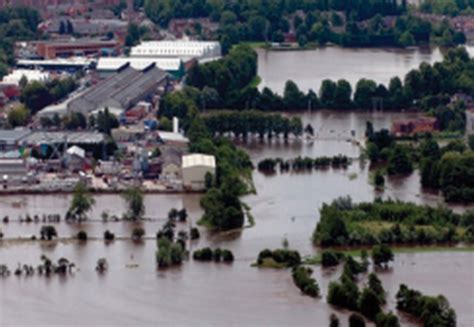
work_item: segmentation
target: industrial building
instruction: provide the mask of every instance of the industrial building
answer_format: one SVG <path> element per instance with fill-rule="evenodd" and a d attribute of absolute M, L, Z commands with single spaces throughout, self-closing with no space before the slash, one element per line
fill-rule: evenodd
<path fill-rule="evenodd" d="M 97 55 L 103 52 L 114 52 L 118 51 L 120 44 L 115 40 L 89 39 L 69 39 L 71 40 L 49 41 L 43 41 L 35 42 L 37 54 L 41 57 L 47 59 L 53 59 L 59 57 L 84 56 L 93 55 Z"/>
<path fill-rule="evenodd" d="M 46 116 L 51 117 L 57 114 L 61 116 L 73 112 L 80 113 L 86 115 L 108 108 L 110 112 L 119 115 L 126 110 L 134 106 L 138 103 L 158 93 L 164 93 L 168 90 L 169 75 L 164 71 L 153 64 L 142 70 L 138 70 L 126 65 L 119 70 L 119 72 L 80 93 L 74 95 L 61 104 L 47 107 L 38 113 L 39 116 Z"/>
<path fill-rule="evenodd" d="M 85 92 L 73 100 L 68 105 L 68 112 L 79 112 L 86 115 L 94 111 L 108 107 L 111 111 L 115 110 L 119 110 L 123 111 L 129 108 L 155 94 L 161 86 L 163 92 L 166 92 L 168 85 L 168 74 L 154 65 L 151 65 L 142 70 L 138 70 L 133 68 L 126 64 L 118 73 L 103 81 Z"/>
<path fill-rule="evenodd" d="M 32 133 L 29 129 L 14 129 L 12 130 L 0 130 L 0 151 L 2 152 L 16 150 L 21 146 L 22 140 Z"/>
<path fill-rule="evenodd" d="M 182 175 L 183 185 L 184 189 L 192 191 L 200 191 L 205 190 L 206 175 L 208 174 L 215 175 L 216 169 L 216 164 L 215 157 L 211 155 L 197 154 L 190 154 L 182 157 Z"/>
<path fill-rule="evenodd" d="M 47 60 L 37 59 L 19 59 L 16 64 L 17 68 L 30 69 L 35 69 L 40 68 L 46 71 L 60 71 L 74 72 L 88 68 L 92 67 L 93 63 L 96 63 L 93 59 L 82 57 L 73 57 L 71 58 L 59 58 Z"/>
<path fill-rule="evenodd" d="M 183 62 L 180 58 L 151 58 L 129 57 L 102 57 L 98 59 L 96 68 L 101 77 L 106 77 L 119 71 L 123 67 L 128 64 L 133 68 L 138 70 L 142 70 L 153 64 L 158 68 L 167 72 L 172 76 L 178 79 L 182 78 L 185 74 L 185 70 Z"/>
<path fill-rule="evenodd" d="M 48 72 L 44 72 L 39 70 L 29 69 L 16 69 L 9 74 L 4 77 L 1 83 L 4 84 L 19 86 L 21 79 L 25 77 L 28 82 L 38 81 L 40 82 L 44 82 L 50 79 L 50 75 Z"/>
<path fill-rule="evenodd" d="M 177 40 L 175 41 L 145 41 L 131 49 L 130 56 L 132 57 L 149 58 L 179 58 L 186 62 L 192 59 L 195 59 L 201 62 L 212 61 L 221 58 L 222 54 L 220 43 L 215 41 L 197 41 Z"/>
<path fill-rule="evenodd" d="M 181 179 L 181 164 L 182 152 L 176 148 L 171 147 L 165 149 L 161 155 L 163 163 L 162 166 L 161 179 L 167 181 L 176 181 Z"/>

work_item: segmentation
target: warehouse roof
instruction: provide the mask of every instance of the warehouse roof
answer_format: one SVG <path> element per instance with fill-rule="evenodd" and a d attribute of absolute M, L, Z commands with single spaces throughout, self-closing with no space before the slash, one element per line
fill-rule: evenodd
<path fill-rule="evenodd" d="M 97 66 L 97 70 L 101 71 L 112 70 L 117 70 L 122 67 L 126 64 L 129 63 L 131 67 L 138 70 L 142 70 L 151 65 L 151 64 L 155 64 L 157 68 L 167 71 L 176 71 L 182 68 L 182 60 L 178 58 L 143 58 L 121 57 L 103 57 L 98 60 Z"/>
<path fill-rule="evenodd" d="M 66 142 L 70 144 L 98 144 L 104 142 L 105 138 L 102 133 L 86 131 L 82 132 L 67 132 L 59 131 L 55 132 L 49 131 L 37 131 L 27 136 L 24 140 L 27 144 L 58 144 Z"/>
<path fill-rule="evenodd" d="M 155 56 L 176 57 L 217 57 L 221 55 L 221 50 L 220 43 L 215 41 L 198 41 L 177 40 L 173 41 L 146 41 L 132 48 L 130 53 L 132 57 L 140 57 L 147 56 L 151 57 Z"/>
<path fill-rule="evenodd" d="M 216 167 L 215 157 L 211 155 L 199 154 L 190 154 L 182 157 L 182 168 L 187 168 L 201 166 L 209 167 L 214 168 Z"/>
<path fill-rule="evenodd" d="M 120 108 L 124 110 L 128 108 L 149 95 L 150 90 L 161 82 L 167 77 L 167 73 L 153 64 L 142 70 L 137 70 L 129 66 L 122 67 L 118 73 L 112 76 L 88 90 L 72 101 L 68 105 L 68 109 L 77 112 L 87 114 L 93 111 L 107 106 L 108 107 Z"/>
<path fill-rule="evenodd" d="M 0 130 L 0 143 L 13 144 L 20 141 L 32 132 L 28 129 L 13 129 L 11 130 Z"/>

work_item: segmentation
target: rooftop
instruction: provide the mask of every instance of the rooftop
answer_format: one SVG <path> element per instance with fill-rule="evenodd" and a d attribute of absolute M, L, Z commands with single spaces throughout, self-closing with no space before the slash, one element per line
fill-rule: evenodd
<path fill-rule="evenodd" d="M 95 144 L 102 143 L 105 139 L 104 134 L 97 132 L 86 131 L 80 132 L 73 132 L 59 131 L 55 132 L 49 131 L 37 131 L 27 136 L 24 140 L 27 144 L 33 145 L 46 144 L 58 144 L 66 142 L 70 144 Z"/>
<path fill-rule="evenodd" d="M 117 70 L 126 64 L 129 63 L 131 67 L 138 70 L 142 70 L 151 65 L 154 64 L 160 69 L 167 71 L 176 71 L 182 68 L 182 60 L 178 58 L 145 58 L 123 57 L 103 57 L 98 60 L 97 66 L 97 70 L 101 71 L 112 70 Z"/>
<path fill-rule="evenodd" d="M 182 168 L 187 168 L 199 166 L 202 166 L 215 168 L 216 166 L 215 157 L 211 155 L 199 154 L 190 154 L 182 157 Z"/>
<path fill-rule="evenodd" d="M 155 87 L 167 77 L 167 73 L 153 65 L 142 70 L 138 70 L 128 66 L 122 68 L 115 74 L 98 84 L 90 88 L 68 104 L 68 109 L 77 112 L 87 114 L 98 109 L 105 107 L 111 107 L 118 108 L 123 110 L 127 109 L 148 95 L 151 89 Z"/>
<path fill-rule="evenodd" d="M 14 144 L 15 143 L 21 140 L 31 133 L 32 132 L 28 129 L 14 129 L 10 130 L 0 130 L 0 143 Z"/>

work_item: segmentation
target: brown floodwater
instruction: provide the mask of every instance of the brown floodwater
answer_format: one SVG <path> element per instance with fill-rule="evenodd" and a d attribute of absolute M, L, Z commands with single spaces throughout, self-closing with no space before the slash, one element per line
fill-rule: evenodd
<path fill-rule="evenodd" d="M 410 49 L 388 48 L 343 48 L 330 46 L 310 50 L 294 51 L 270 51 L 262 49 L 258 49 L 258 73 L 262 80 L 260 87 L 268 87 L 274 91 L 282 94 L 286 80 L 292 80 L 305 92 L 311 88 L 318 93 L 322 80 L 327 79 L 335 80 L 346 79 L 354 87 L 358 80 L 362 78 L 370 78 L 377 82 L 387 85 L 392 77 L 397 76 L 403 79 L 406 73 L 412 69 L 418 68 L 423 61 L 431 64 L 442 60 L 442 51 L 438 48 L 414 48 Z M 474 47 L 466 47 L 472 56 L 474 52 Z"/>
<path fill-rule="evenodd" d="M 434 205 L 443 200 L 435 195 L 424 193 L 419 187 L 419 176 L 415 173 L 404 179 L 388 180 L 385 192 L 381 194 L 375 192 L 368 182 L 368 164 L 357 161 L 347 169 L 267 176 L 255 171 L 253 175 L 257 194 L 244 197 L 244 201 L 251 206 L 257 225 L 235 233 L 219 234 L 202 231 L 201 239 L 191 244 L 193 250 L 206 246 L 227 248 L 233 250 L 236 260 L 232 265 L 208 263 L 186 262 L 179 268 L 157 272 L 154 258 L 156 247 L 155 240 L 147 240 L 140 244 L 129 241 L 116 241 L 107 245 L 102 241 L 95 240 L 82 244 L 75 242 L 60 242 L 51 246 L 41 246 L 37 243 L 0 243 L 0 263 L 7 263 L 12 269 L 19 263 L 37 264 L 42 253 L 55 259 L 66 257 L 75 262 L 80 270 L 66 278 L 53 277 L 48 279 L 38 276 L 0 279 L 0 325 L 61 324 L 107 324 L 140 325 L 158 323 L 169 325 L 271 325 L 328 326 L 328 316 L 335 311 L 346 323 L 347 312 L 337 311 L 326 303 L 324 298 L 317 300 L 302 296 L 292 282 L 289 271 L 264 270 L 249 267 L 261 249 L 280 247 L 285 237 L 292 248 L 298 249 L 304 256 L 314 254 L 317 250 L 311 244 L 310 237 L 319 218 L 318 209 L 324 202 L 328 202 L 339 196 L 350 195 L 354 201 L 372 201 L 375 195 Z M 444 294 L 456 310 L 459 326 L 472 326 L 474 321 L 474 253 L 440 252 L 434 253 L 398 254 L 392 270 L 379 274 L 389 294 L 388 309 L 395 309 L 394 296 L 401 282 L 429 294 Z M 393 118 L 412 114 L 375 113 L 339 113 L 320 112 L 312 114 L 301 114 L 305 123 L 311 122 L 320 138 L 311 142 L 304 140 L 279 141 L 263 144 L 256 141 L 246 145 L 254 161 L 267 157 L 313 156 L 343 154 L 355 157 L 359 156 L 359 148 L 346 140 L 354 129 L 357 138 L 362 137 L 366 120 L 372 120 L 376 129 L 389 126 Z M 78 225 L 62 222 L 56 225 L 60 236 L 71 236 L 83 229 L 92 237 L 100 237 L 107 228 L 120 236 L 129 236 L 135 224 L 123 222 L 101 222 L 100 215 L 103 210 L 119 215 L 125 211 L 125 204 L 119 195 L 99 195 L 90 221 Z M 199 195 L 149 195 L 145 198 L 146 216 L 154 220 L 141 223 L 149 237 L 153 237 L 164 221 L 168 211 L 172 208 L 186 207 L 190 215 L 190 223 L 194 224 L 200 217 Z M 8 214 L 12 220 L 20 215 L 46 213 L 65 213 L 71 196 L 46 195 L 42 196 L 8 196 L 0 198 L 1 216 Z M 37 235 L 42 224 L 12 222 L 0 225 L 6 238 Z M 314 266 L 314 275 L 325 295 L 330 281 L 339 277 L 339 271 L 326 271 Z M 106 257 L 110 266 L 108 272 L 101 277 L 93 269 L 99 257 Z M 414 326 L 414 323 L 403 317 L 403 325 Z M 138 268 L 126 268 L 129 263 L 139 264 Z M 189 224 L 177 224 L 181 230 L 187 228 Z"/>

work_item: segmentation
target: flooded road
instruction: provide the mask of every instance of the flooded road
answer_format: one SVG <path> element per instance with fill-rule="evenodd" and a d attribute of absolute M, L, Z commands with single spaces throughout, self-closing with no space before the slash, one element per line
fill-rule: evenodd
<path fill-rule="evenodd" d="M 310 237 L 319 218 L 318 207 L 339 196 L 350 195 L 354 201 L 370 201 L 379 196 L 435 205 L 440 200 L 437 196 L 423 193 L 419 185 L 419 177 L 416 173 L 403 180 L 388 180 L 386 191 L 378 195 L 369 183 L 368 165 L 357 161 L 347 169 L 267 176 L 255 171 L 253 175 L 257 194 L 244 197 L 244 201 L 251 206 L 256 222 L 254 227 L 230 234 L 214 234 L 201 229 L 201 239 L 190 244 L 192 250 L 206 246 L 226 248 L 233 250 L 236 260 L 232 265 L 208 263 L 186 262 L 180 268 L 163 271 L 156 271 L 155 260 L 156 242 L 150 239 L 138 244 L 128 241 L 116 241 L 107 245 L 101 240 L 92 240 L 83 245 L 76 242 L 60 242 L 53 246 L 41 246 L 37 243 L 12 244 L 4 241 L 0 248 L 0 263 L 7 263 L 12 269 L 19 263 L 38 264 L 41 253 L 55 259 L 65 257 L 75 262 L 80 270 L 68 278 L 20 277 L 11 276 L 0 280 L 0 325 L 17 324 L 92 324 L 137 325 L 161 323 L 167 325 L 273 325 L 328 326 L 328 316 L 334 311 L 341 316 L 342 326 L 346 326 L 347 313 L 336 311 L 325 303 L 325 297 L 317 300 L 302 296 L 293 283 L 289 271 L 264 270 L 250 267 L 261 249 L 281 247 L 283 239 L 287 238 L 291 247 L 297 249 L 304 255 L 314 254 L 317 250 L 311 244 Z M 432 295 L 444 293 L 458 313 L 458 326 L 472 326 L 474 321 L 474 253 L 438 253 L 397 254 L 392 271 L 379 274 L 390 297 L 388 307 L 394 309 L 394 296 L 401 282 Z M 274 141 L 270 144 L 253 143 L 246 145 L 255 163 L 266 157 L 292 158 L 298 155 L 314 156 L 344 154 L 354 157 L 359 156 L 359 147 L 347 141 L 354 129 L 357 139 L 363 136 L 366 120 L 372 120 L 376 129 L 390 126 L 392 120 L 401 114 L 339 113 L 319 112 L 314 114 L 302 114 L 303 122 L 312 124 L 320 139 L 313 142 L 294 140 L 287 144 L 282 141 Z M 80 224 L 55 223 L 60 237 L 73 236 L 80 230 L 86 230 L 90 237 L 101 237 L 107 228 L 119 236 L 129 236 L 136 224 L 124 222 L 102 222 L 100 216 L 103 210 L 120 216 L 125 210 L 124 202 L 119 195 L 99 195 L 90 221 Z M 149 195 L 145 197 L 146 215 L 154 220 L 140 223 L 145 229 L 148 237 L 153 237 L 164 222 L 170 208 L 187 208 L 192 225 L 200 218 L 199 195 Z M 24 214 L 64 213 L 69 206 L 70 196 L 47 195 L 43 196 L 0 197 L 1 216 L 8 215 L 12 219 Z M 6 238 L 37 235 L 42 224 L 12 222 L 0 225 Z M 339 277 L 339 272 L 326 271 L 314 266 L 314 275 L 321 287 L 322 294 L 326 295 L 329 282 Z M 110 265 L 109 271 L 101 277 L 93 270 L 99 257 L 106 257 Z M 140 264 L 136 269 L 125 268 L 130 263 Z M 187 229 L 190 224 L 178 224 L 179 229 Z M 415 326 L 407 320 L 403 320 L 404 326 Z"/>
<path fill-rule="evenodd" d="M 355 88 L 357 81 L 362 78 L 369 78 L 377 82 L 387 85 L 392 77 L 397 76 L 402 79 L 412 69 L 418 68 L 423 61 L 432 64 L 442 60 L 442 53 L 439 48 L 416 48 L 410 49 L 388 48 L 343 48 L 330 46 L 311 50 L 291 51 L 271 51 L 258 49 L 258 75 L 263 79 L 259 88 L 268 87 L 279 94 L 283 94 L 284 86 L 287 80 L 292 80 L 305 92 L 311 89 L 318 93 L 322 80 L 327 79 L 335 80 L 346 79 Z M 474 47 L 466 47 L 470 53 L 474 53 Z"/>

